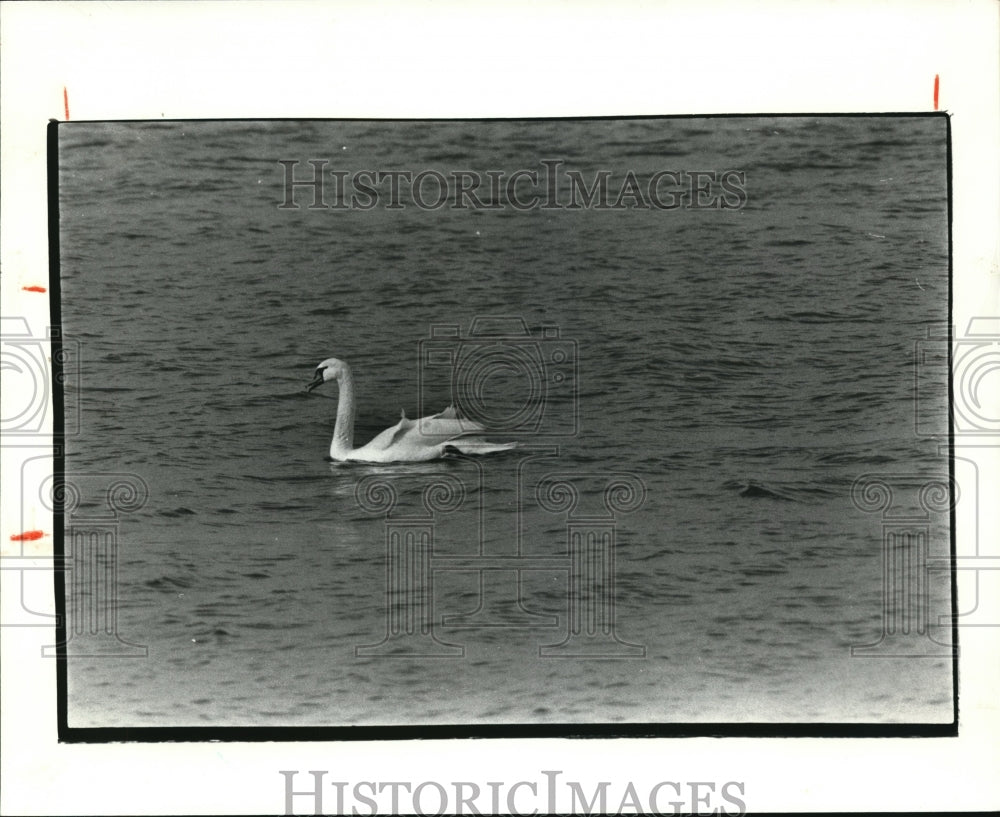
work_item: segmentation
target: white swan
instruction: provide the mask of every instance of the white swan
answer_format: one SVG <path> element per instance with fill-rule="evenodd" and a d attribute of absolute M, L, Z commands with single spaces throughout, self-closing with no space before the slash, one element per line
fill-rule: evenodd
<path fill-rule="evenodd" d="M 516 443 L 492 443 L 483 439 L 484 427 L 467 419 L 459 419 L 454 408 L 450 407 L 440 413 L 417 420 L 406 419 L 404 411 L 399 422 L 379 434 L 367 444 L 357 449 L 353 447 L 355 408 L 353 375 L 349 366 L 339 359 L 329 358 L 318 364 L 313 378 L 306 388 L 307 393 L 328 381 L 336 380 L 339 388 L 339 399 L 335 425 L 329 451 L 330 460 L 377 463 L 426 461 L 442 457 L 449 448 L 468 454 L 484 454 L 508 450 L 516 447 Z"/>

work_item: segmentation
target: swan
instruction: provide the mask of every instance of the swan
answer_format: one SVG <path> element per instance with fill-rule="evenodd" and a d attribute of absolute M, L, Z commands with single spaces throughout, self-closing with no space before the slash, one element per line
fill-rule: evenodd
<path fill-rule="evenodd" d="M 398 423 L 380 433 L 367 444 L 357 449 L 353 447 L 355 416 L 354 382 L 352 372 L 347 363 L 336 358 L 328 358 L 317 365 L 313 378 L 306 388 L 307 393 L 327 382 L 335 380 L 339 388 L 339 399 L 334 431 L 329 450 L 330 460 L 375 463 L 406 462 L 421 462 L 441 458 L 450 448 L 466 454 L 485 454 L 509 450 L 516 447 L 516 443 L 492 443 L 483 439 L 484 427 L 467 419 L 459 419 L 453 405 L 438 414 L 415 420 L 406 419 L 404 410 Z"/>

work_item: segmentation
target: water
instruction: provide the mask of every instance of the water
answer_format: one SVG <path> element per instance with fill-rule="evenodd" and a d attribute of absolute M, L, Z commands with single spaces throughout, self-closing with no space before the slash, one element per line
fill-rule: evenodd
<path fill-rule="evenodd" d="M 915 506 L 920 483 L 947 478 L 944 373 L 930 374 L 931 398 L 919 407 L 935 435 L 916 435 L 913 354 L 930 327 L 948 321 L 946 142 L 943 118 L 824 118 L 809 117 L 545 122 L 227 122 L 71 123 L 59 127 L 62 307 L 65 334 L 81 343 L 81 364 L 66 383 L 67 411 L 80 414 L 82 434 L 68 442 L 67 475 L 100 487 L 106 472 L 134 474 L 149 487 L 145 505 L 118 518 L 118 635 L 148 648 L 147 657 L 76 657 L 68 663 L 70 726 L 304 725 L 663 722 L 949 722 L 952 715 L 951 664 L 946 657 L 851 657 L 851 646 L 878 642 L 883 628 L 882 514 L 859 511 L 850 488 L 862 474 L 887 474 L 900 507 Z M 358 390 L 357 445 L 406 414 L 441 410 L 452 398 L 449 371 L 419 365 L 434 326 L 458 323 L 464 336 L 477 316 L 517 316 L 533 335 L 527 355 L 561 349 L 577 362 L 559 388 L 551 384 L 541 430 L 520 453 L 416 465 L 348 466 L 326 462 L 337 388 L 304 393 L 316 363 L 332 354 L 352 363 Z M 378 206 L 368 211 L 310 208 L 311 190 L 295 190 L 300 209 L 284 209 L 283 160 L 297 160 L 296 178 L 309 178 L 309 159 L 327 159 L 327 170 L 543 171 L 542 159 L 559 159 L 588 179 L 608 168 L 614 197 L 630 168 L 642 180 L 658 170 L 745 171 L 746 206 L 735 209 L 421 209 Z M 642 506 L 615 519 L 615 633 L 645 655 L 617 660 L 539 656 L 567 636 L 567 515 L 540 506 L 534 486 L 552 472 L 579 483 L 581 514 L 605 513 L 602 490 L 612 474 L 627 475 L 646 489 Z M 382 642 L 386 631 L 386 518 L 359 505 L 355 492 L 364 478 L 391 482 L 401 495 L 393 519 L 424 513 L 420 490 L 439 481 L 461 484 L 465 502 L 434 517 L 433 620 L 438 641 L 465 648 L 452 659 L 357 656 L 356 647 Z M 483 404 L 503 419 L 532 401 L 526 369 L 513 367 L 486 378 Z M 933 621 L 950 610 L 947 577 L 934 571 L 923 598 Z M 931 558 L 948 555 L 948 514 L 925 512 Z M 532 570 L 475 570 L 477 556 L 545 558 Z"/>

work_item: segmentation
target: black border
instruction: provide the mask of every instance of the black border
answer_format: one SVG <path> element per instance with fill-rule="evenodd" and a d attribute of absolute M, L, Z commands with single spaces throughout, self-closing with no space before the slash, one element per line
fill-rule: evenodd
<path fill-rule="evenodd" d="M 947 202 L 948 258 L 948 318 L 947 341 L 948 393 L 948 458 L 950 484 L 955 486 L 955 432 L 954 409 L 954 342 L 955 328 L 953 324 L 954 308 L 953 216 L 953 165 L 951 116 L 944 113 L 946 125 Z M 951 598 L 952 635 L 953 655 L 953 720 L 956 737 L 958 733 L 960 685 L 959 680 L 959 620 L 957 579 L 958 565 L 956 530 L 956 502 L 952 501 L 950 510 Z"/>
<path fill-rule="evenodd" d="M 706 723 L 488 724 L 427 725 L 243 727 L 117 727 L 75 728 L 68 726 L 68 686 L 65 573 L 59 566 L 65 563 L 64 509 L 57 494 L 53 512 L 54 569 L 57 651 L 56 663 L 57 729 L 59 743 L 278 742 L 537 738 L 601 739 L 614 738 L 902 738 L 957 737 L 959 732 L 959 664 L 956 517 L 955 503 L 951 503 L 950 518 L 953 716 L 952 723 Z M 218 120 L 190 119 L 73 120 L 77 122 L 255 122 L 477 122 L 522 121 L 540 122 L 668 119 L 855 118 L 945 118 L 946 130 L 948 265 L 948 395 L 949 407 L 948 460 L 950 481 L 955 482 L 954 433 L 953 313 L 954 299 L 953 224 L 953 165 L 951 116 L 946 112 L 828 113 L 756 113 L 614 116 L 429 118 L 423 117 L 379 118 L 262 117 Z M 52 119 L 47 126 L 47 173 L 50 316 L 52 333 L 53 423 L 53 484 L 59 486 L 65 479 L 65 417 L 61 355 L 62 341 L 59 218 L 59 174 L 58 127 L 63 123 Z"/>
<path fill-rule="evenodd" d="M 47 163 L 49 291 L 53 417 L 52 421 L 53 443 L 53 488 L 65 480 L 65 411 L 63 386 L 60 254 L 59 225 L 59 179 L 57 121 L 51 120 L 47 127 L 46 159 Z M 57 731 L 60 742 L 72 731 L 68 726 L 68 672 L 65 653 L 67 623 L 65 585 L 65 557 L 64 522 L 65 496 L 53 489 L 53 564 L 56 624 L 56 665 Z"/>

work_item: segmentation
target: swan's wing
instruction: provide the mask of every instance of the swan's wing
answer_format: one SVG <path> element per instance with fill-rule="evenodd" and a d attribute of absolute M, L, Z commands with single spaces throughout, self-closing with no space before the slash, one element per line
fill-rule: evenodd
<path fill-rule="evenodd" d="M 381 432 L 365 446 L 374 450 L 384 450 L 399 444 L 404 440 L 415 445 L 433 446 L 462 435 L 479 433 L 482 429 L 474 423 L 458 420 L 454 415 L 454 408 L 435 415 L 416 420 L 407 419 L 404 414 L 397 424 Z"/>
<path fill-rule="evenodd" d="M 376 450 L 384 450 L 395 444 L 405 436 L 407 432 L 412 430 L 416 424 L 415 421 L 406 418 L 404 413 L 399 422 L 395 425 L 381 432 L 364 447 Z"/>
<path fill-rule="evenodd" d="M 414 435 L 425 438 L 429 444 L 444 442 L 457 437 L 474 434 L 480 434 L 485 431 L 484 427 L 472 421 L 464 419 L 461 420 L 453 416 L 445 416 L 445 411 L 441 414 L 423 418 L 415 423 Z"/>
<path fill-rule="evenodd" d="M 485 430 L 481 425 L 469 420 L 458 420 L 454 406 L 450 406 L 438 414 L 415 420 L 406 419 L 405 412 L 398 423 L 380 433 L 364 447 L 370 451 L 384 451 L 394 446 L 408 446 L 414 448 L 430 448 L 450 441 L 468 436 L 481 434 Z"/>
<path fill-rule="evenodd" d="M 457 410 L 454 405 L 450 405 L 446 408 L 437 414 L 423 418 L 420 422 L 425 423 L 438 420 L 459 420 L 459 416 Z M 464 416 L 460 420 L 460 425 L 463 431 L 486 431 L 485 427 L 479 423 Z"/>
<path fill-rule="evenodd" d="M 481 433 L 486 431 L 485 427 L 478 423 L 467 418 L 459 419 L 455 405 L 451 405 L 437 414 L 425 417 L 417 421 L 419 433 L 423 436 L 444 441 L 463 435 Z"/>

